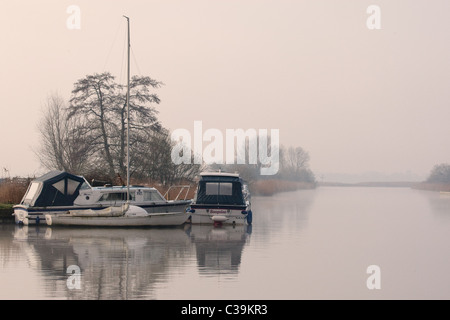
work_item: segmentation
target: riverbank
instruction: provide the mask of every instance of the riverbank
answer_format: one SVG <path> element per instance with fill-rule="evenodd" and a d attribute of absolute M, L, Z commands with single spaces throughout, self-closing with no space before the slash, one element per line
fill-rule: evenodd
<path fill-rule="evenodd" d="M 418 182 L 373 182 L 351 183 L 325 182 L 322 182 L 318 184 L 318 186 L 347 187 L 384 187 L 397 188 L 395 187 L 402 188 L 410 188 L 420 190 L 425 190 L 439 192 L 450 192 L 450 184 L 440 183 Z"/>
<path fill-rule="evenodd" d="M 282 180 L 259 180 L 251 183 L 249 187 L 252 195 L 263 196 L 271 196 L 278 193 L 283 192 L 314 189 L 316 188 L 316 184 L 307 182 L 301 182 Z"/>
<path fill-rule="evenodd" d="M 420 182 L 422 183 L 417 183 L 412 186 L 413 189 L 424 190 L 442 192 L 450 192 L 450 184 L 440 183 L 436 183 Z"/>
<path fill-rule="evenodd" d="M 407 187 L 411 188 L 418 184 L 418 182 L 408 182 L 399 181 L 395 182 L 370 182 L 350 183 L 328 182 L 322 182 L 317 185 L 321 186 L 325 186 L 346 187 L 392 187 L 392 188 L 396 187 L 403 188 Z"/>
<path fill-rule="evenodd" d="M 9 222 L 14 220 L 14 216 L 13 218 L 12 214 L 14 210 L 13 211 L 12 205 L 6 204 L 0 204 L 0 223 L 5 222 Z"/>

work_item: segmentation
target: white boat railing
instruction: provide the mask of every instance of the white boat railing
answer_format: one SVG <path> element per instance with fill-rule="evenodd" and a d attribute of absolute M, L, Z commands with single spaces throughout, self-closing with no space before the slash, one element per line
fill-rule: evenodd
<path fill-rule="evenodd" d="M 182 200 L 186 200 L 190 190 L 191 186 L 192 185 L 176 185 L 174 186 L 170 186 L 166 192 L 164 193 L 164 197 L 166 200 L 170 200 L 169 198 L 169 194 L 170 190 L 178 188 L 180 188 L 180 189 L 175 199 L 172 199 L 176 201 L 179 200 L 181 193 L 182 195 L 183 190 L 186 190 L 184 195 L 184 199 Z"/>

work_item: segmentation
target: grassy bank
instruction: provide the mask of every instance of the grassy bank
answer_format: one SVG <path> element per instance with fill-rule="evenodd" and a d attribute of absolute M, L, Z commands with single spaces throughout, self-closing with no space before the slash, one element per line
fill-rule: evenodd
<path fill-rule="evenodd" d="M 4 204 L 0 203 L 0 222 L 7 221 L 13 221 L 14 217 L 12 216 L 13 210 L 13 205 L 11 204 Z"/>
<path fill-rule="evenodd" d="M 13 221 L 14 217 L 12 216 L 13 210 L 13 205 L 20 202 L 27 189 L 29 183 L 29 179 L 17 178 L 12 178 L 10 179 L 3 179 L 0 184 L 0 222 L 6 222 Z"/>

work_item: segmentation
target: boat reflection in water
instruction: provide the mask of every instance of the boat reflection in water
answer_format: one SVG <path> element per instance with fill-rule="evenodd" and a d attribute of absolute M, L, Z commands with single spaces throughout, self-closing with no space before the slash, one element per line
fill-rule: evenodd
<path fill-rule="evenodd" d="M 113 228 L 63 228 L 16 226 L 14 241 L 21 246 L 21 251 L 25 253 L 30 265 L 42 275 L 43 293 L 43 298 L 86 299 L 154 299 L 154 287 L 161 283 L 166 282 L 172 271 L 181 267 L 183 258 L 192 255 L 190 240 L 183 228 L 145 228 L 135 229 Z M 69 266 L 78 266 L 81 272 L 80 282 L 81 290 L 68 289 L 67 282 L 70 275 L 67 270 Z"/>
<path fill-rule="evenodd" d="M 22 256 L 30 271 L 37 276 L 35 280 L 39 288 L 35 294 L 35 299 L 72 299 L 76 300 L 93 299 L 158 299 L 159 290 L 178 277 L 191 277 L 192 266 L 197 269 L 199 274 L 213 277 L 228 275 L 234 277 L 238 274 L 244 247 L 249 243 L 252 225 L 224 225 L 218 228 L 211 225 L 186 225 L 182 228 L 129 228 L 75 227 L 26 226 L 10 225 L 15 250 Z M 80 270 L 80 290 L 68 287 L 68 281 L 72 273 L 72 265 Z"/>
<path fill-rule="evenodd" d="M 219 227 L 215 227 L 211 225 L 198 225 L 192 224 L 187 231 L 192 242 L 195 246 L 198 266 L 200 274 L 209 274 L 213 276 L 220 274 L 233 274 L 238 273 L 244 246 L 249 240 L 252 230 L 252 225 L 242 224 L 233 226 L 225 224 Z"/>

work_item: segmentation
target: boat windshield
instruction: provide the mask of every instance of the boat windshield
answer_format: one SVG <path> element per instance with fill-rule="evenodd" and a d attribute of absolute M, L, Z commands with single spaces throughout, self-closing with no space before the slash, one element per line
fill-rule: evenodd
<path fill-rule="evenodd" d="M 240 182 L 208 181 L 200 181 L 197 193 L 196 202 L 206 204 L 219 204 L 240 205 L 244 205 L 244 200 L 242 192 L 242 187 Z"/>
<path fill-rule="evenodd" d="M 84 179 L 84 181 L 80 188 L 80 190 L 92 189 L 90 188 L 92 188 L 90 184 L 85 180 L 87 179 Z"/>
<path fill-rule="evenodd" d="M 156 191 L 144 191 L 144 196 L 143 200 L 146 201 L 165 201 L 165 199 Z"/>
<path fill-rule="evenodd" d="M 218 182 L 210 182 L 206 183 L 206 195 L 222 195 L 231 196 L 232 194 L 232 183 L 226 182 L 216 183 Z"/>
<path fill-rule="evenodd" d="M 22 204 L 30 204 L 30 202 L 34 199 L 38 192 L 40 184 L 36 182 L 32 182 L 30 186 L 22 202 Z"/>
<path fill-rule="evenodd" d="M 127 199 L 127 193 L 125 192 L 111 192 L 107 193 L 104 193 L 99 200 L 100 201 L 126 201 Z M 131 201 L 134 200 L 134 192 L 130 192 L 130 199 Z"/>

